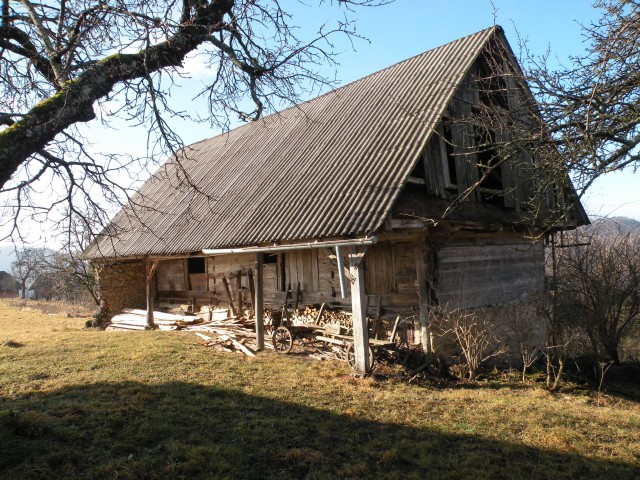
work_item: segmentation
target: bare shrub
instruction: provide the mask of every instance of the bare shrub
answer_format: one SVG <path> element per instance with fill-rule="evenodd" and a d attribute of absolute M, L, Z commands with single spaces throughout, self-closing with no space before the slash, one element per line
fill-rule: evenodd
<path fill-rule="evenodd" d="M 462 379 L 467 378 L 472 381 L 476 379 L 482 366 L 490 359 L 506 353 L 508 349 L 502 345 L 494 333 L 495 328 L 487 316 L 481 314 L 476 310 L 464 310 L 458 309 L 449 311 L 444 307 L 431 309 L 431 323 L 437 336 L 451 338 L 461 353 L 463 371 L 458 376 Z"/>
<path fill-rule="evenodd" d="M 509 316 L 515 343 L 518 349 L 522 368 L 521 372 L 523 383 L 525 380 L 527 369 L 531 367 L 543 354 L 540 348 L 540 344 L 536 342 L 540 328 L 540 316 L 531 311 L 531 309 L 523 306 L 512 306 Z"/>

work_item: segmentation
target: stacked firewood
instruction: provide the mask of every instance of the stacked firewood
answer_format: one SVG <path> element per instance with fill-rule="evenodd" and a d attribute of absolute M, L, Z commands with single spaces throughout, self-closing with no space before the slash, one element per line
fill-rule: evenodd
<path fill-rule="evenodd" d="M 306 319 L 303 323 L 316 323 L 322 326 L 329 324 L 338 324 L 346 328 L 346 333 L 350 334 L 353 326 L 352 315 L 351 313 L 343 310 L 330 310 L 325 308 L 321 317 L 318 321 L 317 321 L 320 309 L 308 305 L 305 309 L 297 311 L 300 312 L 293 318 Z"/>

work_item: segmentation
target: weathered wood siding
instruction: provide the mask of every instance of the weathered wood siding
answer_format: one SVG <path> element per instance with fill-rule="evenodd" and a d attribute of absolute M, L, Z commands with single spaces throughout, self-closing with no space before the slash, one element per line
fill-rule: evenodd
<path fill-rule="evenodd" d="M 350 309 L 351 305 L 350 283 L 347 278 L 346 298 L 341 298 L 339 278 L 335 250 L 327 249 L 308 249 L 310 250 L 288 251 L 278 255 L 277 262 L 264 264 L 264 301 L 266 307 L 277 308 L 285 302 L 286 288 L 290 289 L 288 302 L 290 306 L 294 305 L 297 288 L 300 283 L 299 306 L 327 303 L 334 307 Z M 240 274 L 243 305 L 245 309 L 251 306 L 248 272 L 255 266 L 255 254 L 213 256 L 206 259 L 207 274 L 195 274 L 206 277 L 206 290 L 198 290 L 186 280 L 194 275 L 187 274 L 187 263 L 185 259 L 165 260 L 159 262 L 156 272 L 159 302 L 177 304 L 194 302 L 198 305 L 215 305 L 229 307 L 228 297 L 222 278 L 226 278 L 234 305 L 237 308 L 238 298 L 237 278 Z M 380 300 L 384 313 L 409 312 L 418 305 L 416 271 L 416 262 L 414 244 L 409 242 L 383 242 L 368 248 L 364 260 L 365 287 L 367 295 L 375 296 L 370 305 L 370 312 L 374 313 Z M 347 260 L 345 251 L 345 266 Z"/>
<path fill-rule="evenodd" d="M 421 259 L 416 258 L 415 242 L 389 242 L 382 242 L 368 249 L 364 260 L 366 293 L 372 296 L 369 311 L 371 315 L 375 311 L 379 297 L 384 315 L 392 316 L 396 314 L 409 315 L 419 306 L 417 275 L 417 265 L 418 259 L 428 266 L 427 249 L 418 249 L 425 257 Z"/>
<path fill-rule="evenodd" d="M 369 247 L 364 258 L 365 291 L 370 298 L 369 313 L 374 315 L 379 301 L 385 315 L 403 314 L 408 315 L 418 307 L 417 261 L 422 261 L 428 271 L 437 271 L 436 294 L 439 303 L 454 308 L 471 308 L 517 301 L 542 291 L 544 283 L 544 257 L 542 241 L 533 242 L 514 236 L 496 234 L 455 239 L 437 250 L 437 266 L 429 265 L 430 252 L 425 240 L 405 241 L 385 241 Z M 267 263 L 264 267 L 264 303 L 269 308 L 278 308 L 285 302 L 285 289 L 290 288 L 288 304 L 293 307 L 299 282 L 300 288 L 299 306 L 325 303 L 335 307 L 350 308 L 350 283 L 347 278 L 347 298 L 341 298 L 335 251 L 327 249 L 311 249 L 281 253 L 277 263 Z M 243 310 L 251 307 L 249 272 L 255 266 L 255 254 L 214 256 L 206 259 L 208 290 L 200 291 L 186 288 L 184 259 L 161 261 L 157 268 L 158 297 L 160 302 L 210 304 L 228 307 L 229 299 L 222 280 L 226 278 L 233 303 L 237 309 L 241 297 Z M 425 243 L 424 248 L 416 248 L 416 242 Z M 418 260 L 417 255 L 425 257 Z"/>
<path fill-rule="evenodd" d="M 440 304 L 452 309 L 459 308 L 470 308 L 519 301 L 542 291 L 544 284 L 544 255 L 542 241 L 530 242 L 515 237 L 501 240 L 492 239 L 485 243 L 460 244 L 443 247 L 438 251 L 438 266 L 437 295 Z"/>
<path fill-rule="evenodd" d="M 483 201 L 483 185 L 476 185 L 480 178 L 479 166 L 476 154 L 476 125 L 482 101 L 479 94 L 479 79 L 489 75 L 484 59 L 480 58 L 473 69 L 469 72 L 455 93 L 442 120 L 436 128 L 423 154 L 426 189 L 429 194 L 444 198 L 449 198 L 466 193 L 465 201 Z M 495 132 L 498 159 L 504 160 L 500 167 L 503 194 L 497 200 L 492 193 L 492 202 L 520 211 L 521 207 L 531 198 L 534 180 L 533 159 L 528 151 L 513 151 L 511 137 L 513 133 L 506 116 L 517 116 L 522 103 L 517 84 L 506 76 L 505 81 L 507 105 L 491 105 L 495 115 L 504 115 L 504 121 L 500 118 L 493 118 L 491 129 Z M 450 178 L 457 178 L 455 185 L 450 182 Z M 454 159 L 449 158 L 450 153 Z"/>
<path fill-rule="evenodd" d="M 185 279 L 185 260 L 181 258 L 180 259 L 170 260 L 164 260 L 159 262 L 156 268 L 156 277 L 159 292 L 168 291 L 177 291 L 186 290 Z"/>

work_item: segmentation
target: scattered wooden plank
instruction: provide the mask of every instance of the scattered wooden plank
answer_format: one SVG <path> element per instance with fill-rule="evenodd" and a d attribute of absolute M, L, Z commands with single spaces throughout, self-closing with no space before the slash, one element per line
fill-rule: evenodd
<path fill-rule="evenodd" d="M 145 330 L 145 326 L 143 325 L 118 324 L 113 324 L 106 327 L 111 329 L 112 330 L 118 329 L 129 330 Z"/>
<path fill-rule="evenodd" d="M 122 323 L 136 325 L 146 325 L 146 312 L 145 316 L 130 314 L 120 314 L 115 316 L 111 319 L 111 323 L 116 324 L 120 324 Z M 176 325 L 176 321 L 169 320 L 155 319 L 155 325 Z"/>
<path fill-rule="evenodd" d="M 241 343 L 234 339 L 231 339 L 234 346 L 236 347 L 249 357 L 255 357 L 255 352 L 254 352 L 250 349 Z"/>
<path fill-rule="evenodd" d="M 206 341 L 211 341 L 214 340 L 210 337 L 206 335 L 202 334 L 198 332 L 195 332 L 193 333 L 202 339 Z"/>
<path fill-rule="evenodd" d="M 154 310 L 154 319 L 158 319 L 170 321 L 195 322 L 199 321 L 199 317 L 194 315 L 178 315 Z M 147 312 L 146 310 L 138 309 L 132 309 L 126 308 L 122 311 L 130 314 L 146 316 Z"/>

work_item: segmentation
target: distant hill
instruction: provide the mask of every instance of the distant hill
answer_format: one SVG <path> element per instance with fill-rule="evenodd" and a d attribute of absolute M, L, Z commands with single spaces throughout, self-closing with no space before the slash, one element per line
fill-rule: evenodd
<path fill-rule="evenodd" d="M 637 232 L 640 236 L 640 221 L 632 218 L 620 216 L 614 217 L 607 217 L 596 220 L 590 225 L 586 227 L 587 232 L 595 230 L 602 233 L 611 233 L 626 234 L 632 231 Z"/>
<path fill-rule="evenodd" d="M 6 246 L 0 247 L 0 271 L 10 272 L 11 268 L 11 263 L 15 261 L 16 257 L 15 256 L 15 248 L 10 245 Z"/>

